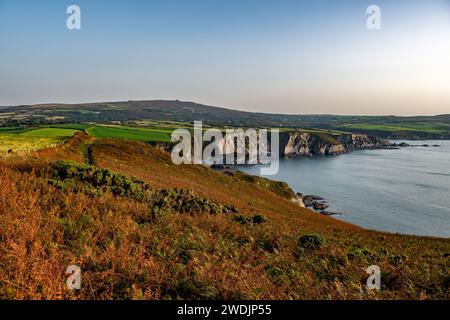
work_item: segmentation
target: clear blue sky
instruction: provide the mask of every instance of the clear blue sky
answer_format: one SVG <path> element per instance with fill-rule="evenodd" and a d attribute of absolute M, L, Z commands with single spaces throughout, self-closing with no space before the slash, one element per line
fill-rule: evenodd
<path fill-rule="evenodd" d="M 267 0 L 174 0 L 147 1 L 45 0 L 0 0 L 0 105 L 10 105 L 55 102 L 79 102 L 154 99 L 180 99 L 245 110 L 284 113 L 386 114 L 427 114 L 450 113 L 450 0 L 333 1 Z M 69 31 L 66 27 L 66 7 L 72 4 L 80 5 L 82 14 L 82 30 Z M 380 5 L 382 16 L 382 29 L 370 32 L 366 27 L 366 8 L 372 4 Z"/>

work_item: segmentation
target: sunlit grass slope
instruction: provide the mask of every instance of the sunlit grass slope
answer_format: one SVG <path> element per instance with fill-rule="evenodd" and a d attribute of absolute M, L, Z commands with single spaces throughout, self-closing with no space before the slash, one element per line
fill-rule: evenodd
<path fill-rule="evenodd" d="M 311 299 L 377 299 L 382 298 L 449 299 L 450 272 L 449 267 L 450 239 L 443 239 L 398 235 L 366 230 L 299 207 L 290 201 L 292 194 L 285 185 L 260 180 L 243 174 L 217 172 L 203 166 L 186 165 L 174 166 L 169 154 L 145 143 L 111 139 L 95 139 L 79 132 L 62 146 L 42 150 L 24 158 L 0 162 L 0 298 L 31 299 Z M 368 291 L 365 286 L 367 267 L 374 264 L 380 266 L 382 273 L 382 290 L 378 292 Z M 82 268 L 82 289 L 70 292 L 66 287 L 66 267 L 73 263 Z M 95 166 L 85 166 L 86 154 L 93 159 Z"/>

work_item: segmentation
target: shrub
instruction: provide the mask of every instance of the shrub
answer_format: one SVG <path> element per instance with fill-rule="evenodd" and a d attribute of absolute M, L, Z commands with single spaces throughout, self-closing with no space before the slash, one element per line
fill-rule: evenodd
<path fill-rule="evenodd" d="M 315 250 L 319 248 L 325 243 L 325 239 L 320 235 L 316 234 L 305 234 L 300 237 L 297 244 L 296 251 L 296 256 L 299 257 L 305 252 Z"/>
<path fill-rule="evenodd" d="M 168 213 L 200 213 L 219 214 L 236 213 L 237 209 L 233 206 L 225 205 L 196 195 L 192 190 L 180 189 L 173 189 L 171 190 L 155 190 L 152 194 L 149 205 L 152 219 L 154 220 L 158 220 Z"/>
<path fill-rule="evenodd" d="M 253 224 L 260 224 L 268 221 L 268 220 L 265 216 L 261 215 L 255 215 L 252 219 Z"/>
<path fill-rule="evenodd" d="M 349 259 L 363 262 L 366 261 L 367 258 L 371 258 L 372 256 L 372 252 L 366 248 L 356 247 L 352 249 L 352 251 L 347 254 L 347 256 Z"/>
<path fill-rule="evenodd" d="M 249 217 L 241 214 L 237 214 L 233 216 L 233 220 L 243 225 L 248 225 L 252 223 L 253 222 L 252 218 Z"/>
<path fill-rule="evenodd" d="M 60 188 L 71 188 L 76 191 L 81 190 L 86 192 L 90 191 L 94 193 L 100 189 L 104 192 L 110 192 L 118 196 L 126 196 L 141 201 L 144 197 L 144 192 L 152 188 L 139 179 L 121 174 L 115 173 L 107 169 L 103 169 L 91 166 L 79 164 L 71 161 L 59 161 L 51 165 L 50 170 L 50 176 L 49 183 Z"/>
<path fill-rule="evenodd" d="M 262 215 L 255 215 L 252 217 L 247 216 L 239 214 L 240 215 L 235 215 L 233 216 L 233 220 L 238 222 L 243 225 L 257 225 L 269 221 L 267 220 L 269 219 Z"/>
<path fill-rule="evenodd" d="M 264 250 L 269 252 L 270 253 L 277 253 L 279 248 L 281 245 L 279 240 L 278 237 L 269 234 L 265 234 L 262 239 L 261 244 L 261 246 Z"/>

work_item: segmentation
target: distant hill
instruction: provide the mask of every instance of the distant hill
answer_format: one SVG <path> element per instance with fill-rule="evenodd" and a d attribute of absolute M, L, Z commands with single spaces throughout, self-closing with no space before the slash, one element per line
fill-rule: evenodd
<path fill-rule="evenodd" d="M 43 104 L 0 107 L 0 124 L 4 126 L 39 124 L 54 122 L 59 123 L 116 121 L 127 122 L 148 119 L 160 121 L 173 121 L 191 123 L 196 120 L 201 120 L 206 124 L 220 126 L 267 127 L 321 129 L 368 133 L 388 138 L 408 138 L 419 139 L 423 138 L 440 139 L 450 139 L 450 115 L 401 117 L 395 116 L 351 116 L 329 115 L 297 115 L 248 112 L 210 106 L 192 102 L 187 102 L 176 100 L 150 100 L 144 101 L 111 102 L 76 104 Z"/>

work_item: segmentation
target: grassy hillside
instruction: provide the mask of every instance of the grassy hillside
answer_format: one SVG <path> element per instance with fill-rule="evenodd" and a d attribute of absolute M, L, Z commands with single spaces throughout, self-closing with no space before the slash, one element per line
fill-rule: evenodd
<path fill-rule="evenodd" d="M 397 235 L 365 230 L 297 206 L 289 200 L 291 193 L 285 185 L 269 182 L 240 173 L 228 174 L 214 171 L 206 167 L 190 165 L 174 166 L 168 154 L 141 142 L 110 139 L 96 139 L 79 132 L 62 146 L 42 150 L 25 157 L 0 161 L 0 298 L 73 299 L 326 299 L 376 299 L 383 298 L 450 299 L 450 239 L 443 239 Z M 65 286 L 65 270 L 69 264 L 78 264 L 82 270 L 82 289 L 71 293 Z M 379 265 L 382 271 L 382 292 L 370 292 L 365 289 L 366 268 L 373 264 Z M 87 148 L 96 166 L 85 166 Z"/>

